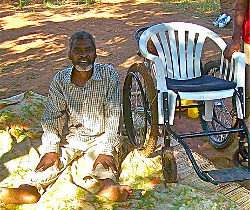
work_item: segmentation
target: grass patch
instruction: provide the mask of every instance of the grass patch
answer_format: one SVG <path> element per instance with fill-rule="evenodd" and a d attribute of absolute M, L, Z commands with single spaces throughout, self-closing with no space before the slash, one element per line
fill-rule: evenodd
<path fill-rule="evenodd" d="M 44 0 L 43 3 L 43 7 L 46 9 L 54 9 L 62 5 L 64 5 L 68 2 L 64 0 Z"/>
<path fill-rule="evenodd" d="M 5 92 L 4 91 L 0 91 L 0 96 L 4 96 L 5 94 Z"/>
<path fill-rule="evenodd" d="M 2 66 L 4 67 L 0 67 L 0 72 L 4 72 L 9 69 L 8 68 L 7 66 L 6 66 Z"/>
<path fill-rule="evenodd" d="M 213 1 L 211 0 L 154 0 L 160 2 L 165 6 L 170 8 L 168 9 L 174 9 L 170 6 L 176 5 L 175 9 L 179 9 L 183 11 L 187 10 L 192 10 L 193 14 L 201 16 L 205 14 L 217 13 L 218 14 L 219 13 L 220 5 L 220 1 L 218 0 Z M 21 9 L 28 5 L 32 7 L 32 5 L 37 4 L 39 4 L 43 6 L 43 8 L 48 9 L 58 9 L 60 6 L 68 4 L 73 4 L 77 3 L 78 5 L 85 4 L 86 6 L 94 4 L 102 3 L 102 0 L 18 0 L 19 3 L 17 5 L 17 1 L 14 2 L 10 0 L 5 0 L 8 4 L 12 5 Z M 114 3 L 114 1 L 109 0 L 111 1 L 105 1 L 105 3 L 111 2 Z M 148 0 L 149 4 L 150 0 Z"/>
<path fill-rule="evenodd" d="M 17 82 L 19 81 L 12 81 L 11 84 L 12 86 L 17 87 L 21 85 Z"/>
<path fill-rule="evenodd" d="M 188 10 L 192 10 L 193 14 L 203 17 L 212 14 L 218 14 L 220 11 L 220 1 L 218 0 L 213 1 L 211 0 L 180 0 L 176 1 L 166 0 L 161 0 L 161 1 L 164 5 L 168 7 L 169 6 L 174 5 L 179 9 L 183 11 Z"/>
<path fill-rule="evenodd" d="M 95 2 L 95 0 L 78 0 L 77 2 L 80 4 L 87 4 L 88 5 L 96 3 Z"/>
<path fill-rule="evenodd" d="M 17 8 L 22 10 L 23 9 L 27 6 L 33 7 L 32 6 L 32 5 L 39 4 L 44 8 L 47 9 L 54 9 L 59 7 L 63 5 L 70 4 L 76 4 L 74 3 L 81 4 L 90 5 L 96 3 L 96 0 L 18 0 L 14 1 L 10 0 L 4 0 L 2 3 L 9 5 L 11 5 Z"/>
<path fill-rule="evenodd" d="M 29 0 L 19 0 L 18 8 L 19 7 L 21 9 L 25 6 L 31 3 L 30 2 Z"/>

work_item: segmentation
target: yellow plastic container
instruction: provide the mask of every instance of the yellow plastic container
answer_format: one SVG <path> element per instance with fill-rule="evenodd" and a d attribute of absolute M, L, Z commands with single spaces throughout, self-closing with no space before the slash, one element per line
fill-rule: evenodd
<path fill-rule="evenodd" d="M 184 99 L 180 101 L 182 102 L 181 103 L 184 105 L 188 105 L 194 103 L 194 101 L 192 100 L 188 100 Z"/>
<path fill-rule="evenodd" d="M 181 100 L 181 105 L 188 105 L 190 104 L 193 103 L 193 100 L 186 100 L 186 99 L 183 99 Z M 181 111 L 185 111 L 187 108 L 181 108 Z M 177 106 L 179 106 L 179 101 L 177 101 Z M 178 108 L 178 107 L 177 107 Z M 178 110 L 178 109 L 177 109 Z"/>
<path fill-rule="evenodd" d="M 188 117 L 193 118 L 198 118 L 199 114 L 198 109 L 197 107 L 193 108 L 188 108 Z M 191 103 L 188 105 L 197 105 L 197 103 Z"/>

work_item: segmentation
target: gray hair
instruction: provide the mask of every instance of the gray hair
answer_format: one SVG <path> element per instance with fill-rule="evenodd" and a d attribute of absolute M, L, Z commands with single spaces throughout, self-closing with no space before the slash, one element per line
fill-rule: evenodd
<path fill-rule="evenodd" d="M 71 49 L 73 41 L 77 39 L 87 39 L 91 40 L 95 48 L 96 48 L 95 40 L 93 36 L 89 33 L 84 31 L 79 31 L 81 32 L 77 32 L 72 35 L 69 40 L 69 48 Z"/>

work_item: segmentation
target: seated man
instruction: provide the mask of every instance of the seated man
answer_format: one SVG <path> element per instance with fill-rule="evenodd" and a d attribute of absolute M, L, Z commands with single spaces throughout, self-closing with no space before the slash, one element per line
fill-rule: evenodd
<path fill-rule="evenodd" d="M 74 66 L 61 71 L 56 74 L 53 79 L 49 91 L 47 103 L 43 114 L 41 123 L 44 132 L 42 138 L 43 155 L 29 183 L 21 185 L 17 188 L 0 188 L 0 201 L 6 204 L 25 204 L 37 202 L 48 186 L 55 182 L 62 171 L 70 164 L 82 156 L 87 161 L 86 164 L 92 166 L 83 170 L 84 178 L 88 177 L 96 179 L 100 183 L 99 195 L 113 201 L 126 201 L 133 192 L 129 186 L 121 186 L 116 181 L 117 169 L 115 160 L 116 148 L 119 143 L 118 129 L 120 113 L 120 90 L 118 73 L 111 65 L 95 63 L 96 55 L 95 39 L 87 32 L 81 31 L 72 35 L 69 41 L 69 58 Z M 63 138 L 63 129 L 66 123 L 67 127 L 67 135 Z"/>

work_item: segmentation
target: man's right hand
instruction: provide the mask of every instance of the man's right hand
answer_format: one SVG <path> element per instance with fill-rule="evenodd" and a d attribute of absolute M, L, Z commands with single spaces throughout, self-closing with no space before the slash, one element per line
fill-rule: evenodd
<path fill-rule="evenodd" d="M 59 169 L 59 158 L 58 154 L 54 152 L 49 152 L 51 153 L 46 153 L 42 158 L 36 168 L 35 171 L 43 171 L 50 167 L 54 165 Z"/>
<path fill-rule="evenodd" d="M 231 60 L 232 54 L 235 52 L 240 52 L 241 50 L 241 48 L 240 39 L 232 39 L 228 44 L 224 51 L 224 54 L 225 58 L 229 60 L 230 62 Z"/>

